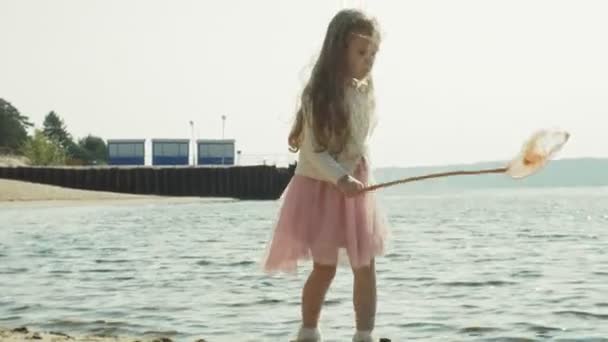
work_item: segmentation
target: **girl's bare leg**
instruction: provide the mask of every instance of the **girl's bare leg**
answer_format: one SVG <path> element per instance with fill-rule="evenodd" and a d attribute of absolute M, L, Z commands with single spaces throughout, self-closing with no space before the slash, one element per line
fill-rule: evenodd
<path fill-rule="evenodd" d="M 308 328 L 316 328 L 319 320 L 321 309 L 327 292 L 336 273 L 336 266 L 331 264 L 331 266 L 314 263 L 313 269 L 304 286 L 302 293 L 302 317 L 303 327 Z"/>
<path fill-rule="evenodd" d="M 353 269 L 354 278 L 353 291 L 353 301 L 356 318 L 356 327 L 358 331 L 366 331 L 370 332 L 374 329 L 376 312 L 377 298 L 376 284 L 375 263 L 373 259 L 369 266 Z"/>

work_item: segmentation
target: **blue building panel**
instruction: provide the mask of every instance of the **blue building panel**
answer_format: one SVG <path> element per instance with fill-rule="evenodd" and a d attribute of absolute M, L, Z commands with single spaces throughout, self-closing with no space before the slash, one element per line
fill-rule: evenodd
<path fill-rule="evenodd" d="M 144 157 L 110 157 L 108 160 L 108 164 L 111 165 L 144 165 L 145 163 Z"/>
<path fill-rule="evenodd" d="M 223 158 L 217 157 L 199 157 L 198 162 L 199 165 L 234 165 L 234 158 L 230 157 Z"/>
<path fill-rule="evenodd" d="M 197 151 L 198 149 L 197 161 L 198 165 L 235 165 L 235 140 L 231 139 L 223 139 L 221 140 L 197 140 Z"/>
<path fill-rule="evenodd" d="M 108 152 L 108 165 L 145 165 L 145 140 L 141 139 L 116 139 L 114 140 L 108 140 L 107 144 Z"/>
<path fill-rule="evenodd" d="M 152 164 L 155 165 L 167 166 L 174 165 L 189 165 L 190 153 L 189 155 L 190 140 L 184 139 L 154 139 L 152 142 Z"/>
<path fill-rule="evenodd" d="M 178 157 L 164 156 L 154 156 L 153 159 L 153 165 L 188 165 L 188 156 L 184 157 L 176 156 Z"/>

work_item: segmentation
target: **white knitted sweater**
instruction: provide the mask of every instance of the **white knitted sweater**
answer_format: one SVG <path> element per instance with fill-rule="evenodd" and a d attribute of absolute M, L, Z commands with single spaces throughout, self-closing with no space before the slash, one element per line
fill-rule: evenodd
<path fill-rule="evenodd" d="M 330 182 L 334 184 L 343 176 L 347 174 L 353 175 L 359 161 L 363 156 L 369 161 L 368 141 L 376 124 L 372 106 L 367 96 L 365 84 L 358 84 L 345 88 L 345 100 L 350 117 L 351 138 L 347 142 L 343 151 L 336 155 L 332 155 L 329 151 L 316 152 L 317 143 L 312 128 L 312 116 L 310 103 L 303 105 L 304 122 L 301 139 L 301 144 L 295 174 Z"/>

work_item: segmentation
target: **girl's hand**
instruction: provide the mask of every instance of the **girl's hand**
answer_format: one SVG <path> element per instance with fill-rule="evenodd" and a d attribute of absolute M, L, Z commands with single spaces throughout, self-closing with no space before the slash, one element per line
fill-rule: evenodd
<path fill-rule="evenodd" d="M 299 137 L 292 132 L 289 136 L 288 138 L 288 142 L 289 150 L 293 152 L 297 152 L 300 144 Z"/>
<path fill-rule="evenodd" d="M 289 134 L 288 139 L 288 143 L 290 146 L 294 146 L 298 142 L 298 138 L 293 132 Z"/>
<path fill-rule="evenodd" d="M 346 175 L 339 179 L 337 183 L 337 187 L 348 197 L 352 197 L 357 195 L 364 189 L 364 184 L 350 175 Z"/>

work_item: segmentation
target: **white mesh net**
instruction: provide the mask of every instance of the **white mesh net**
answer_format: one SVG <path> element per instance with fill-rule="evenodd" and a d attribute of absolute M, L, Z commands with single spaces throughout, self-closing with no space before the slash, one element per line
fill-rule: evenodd
<path fill-rule="evenodd" d="M 514 178 L 521 178 L 526 177 L 540 170 L 562 147 L 568 140 L 570 136 L 568 132 L 556 130 L 542 130 L 533 134 L 524 144 L 520 152 L 507 166 L 506 174 Z"/>

